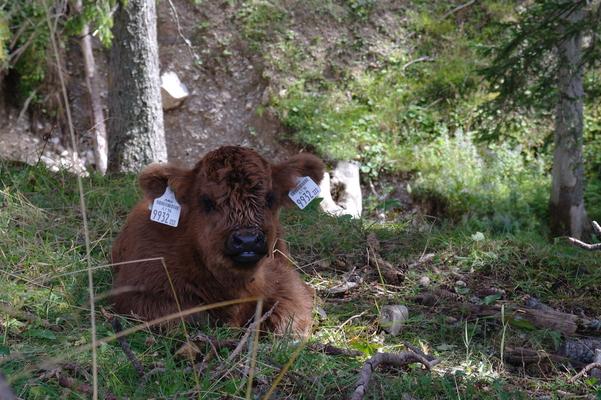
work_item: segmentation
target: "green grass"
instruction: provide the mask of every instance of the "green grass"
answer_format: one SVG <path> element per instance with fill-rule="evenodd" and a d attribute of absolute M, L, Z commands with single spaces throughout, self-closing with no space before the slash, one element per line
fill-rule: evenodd
<path fill-rule="evenodd" d="M 418 368 L 377 370 L 367 398 L 397 399 L 406 393 L 421 399 L 527 399 L 534 393 L 553 393 L 558 389 L 577 394 L 595 394 L 595 386 L 566 383 L 574 371 L 555 368 L 522 369 L 500 363 L 502 327 L 495 320 L 464 318 L 459 310 L 447 310 L 422 306 L 412 300 L 420 291 L 419 278 L 429 276 L 432 288 L 452 288 L 460 275 L 468 285 L 459 297 L 465 302 L 474 296 L 482 298 L 481 289 L 495 287 L 506 291 L 504 302 L 518 302 L 526 293 L 565 311 L 582 309 L 589 316 L 601 315 L 601 260 L 561 242 L 551 244 L 535 232 L 510 235 L 485 231 L 482 239 L 470 224 L 432 226 L 424 222 L 400 219 L 394 223 L 383 224 L 324 216 L 313 206 L 306 210 L 286 210 L 282 218 L 293 257 L 306 280 L 319 290 L 340 283 L 343 273 L 354 268 L 367 274 L 363 284 L 341 301 L 321 293 L 319 304 L 326 314 L 316 317 L 316 326 L 311 342 L 321 342 L 362 351 L 363 357 L 330 356 L 304 348 L 276 389 L 277 398 L 312 399 L 345 399 L 351 392 L 362 362 L 376 351 L 401 351 L 407 341 L 442 360 L 431 374 Z M 66 371 L 65 363 L 77 364 L 83 371 L 91 372 L 91 352 L 77 350 L 91 341 L 88 317 L 83 235 L 75 180 L 67 174 L 52 174 L 43 169 L 18 165 L 0 164 L 0 333 L 0 368 L 20 397 L 29 399 L 60 398 L 85 398 L 89 396 L 63 387 L 50 371 L 63 364 L 62 370 L 81 383 L 91 383 L 85 374 Z M 208 372 L 196 378 L 189 368 L 190 362 L 174 354 L 185 340 L 181 330 L 166 334 L 146 331 L 127 336 L 133 350 L 148 371 L 157 367 L 164 369 L 143 384 L 117 343 L 102 344 L 98 351 L 99 386 L 102 397 L 110 392 L 118 398 L 181 398 L 192 392 L 200 398 L 244 398 L 246 383 L 239 372 L 249 357 L 244 356 L 241 365 L 231 365 L 233 374 L 212 378 Z M 93 267 L 108 263 L 111 242 L 138 196 L 133 176 L 107 178 L 94 176 L 84 181 L 90 221 Z M 254 395 L 263 395 L 299 344 L 289 339 L 267 335 L 260 339 Z M 425 253 L 435 254 L 431 261 L 406 270 L 402 281 L 382 286 L 376 271 L 366 268 L 366 236 L 373 232 L 381 240 L 381 255 L 394 265 L 407 266 Z M 552 351 L 559 336 L 552 331 L 528 331 L 509 325 L 505 333 L 505 343 Z M 386 304 L 407 304 L 411 315 L 400 335 L 394 338 L 379 331 L 377 321 L 379 307 Z M 110 288 L 111 276 L 109 269 L 95 271 L 95 295 L 100 296 Z M 238 338 L 241 332 L 223 327 L 210 327 L 203 331 L 220 338 Z M 98 337 L 110 336 L 113 330 L 100 311 L 97 315 Z M 230 352 L 222 348 L 218 358 L 209 362 L 207 371 L 214 371 Z"/>

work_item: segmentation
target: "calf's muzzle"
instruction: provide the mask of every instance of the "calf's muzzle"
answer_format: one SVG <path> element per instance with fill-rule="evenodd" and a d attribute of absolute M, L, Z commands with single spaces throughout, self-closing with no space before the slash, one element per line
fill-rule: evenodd
<path fill-rule="evenodd" d="M 236 263 L 243 264 L 253 264 L 260 260 L 267 252 L 266 241 L 264 233 L 260 230 L 255 228 L 242 228 L 231 231 L 226 243 L 226 254 L 230 256 Z"/>

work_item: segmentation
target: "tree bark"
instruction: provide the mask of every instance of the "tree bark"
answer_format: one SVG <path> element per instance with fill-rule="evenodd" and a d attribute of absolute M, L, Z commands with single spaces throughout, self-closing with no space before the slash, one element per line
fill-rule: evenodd
<path fill-rule="evenodd" d="M 89 26 L 86 22 L 82 28 L 80 46 L 83 58 L 86 84 L 88 89 L 92 114 L 92 124 L 96 170 L 103 175 L 107 172 L 107 159 L 108 155 L 107 142 L 107 135 L 103 109 L 96 74 L 96 64 L 94 58 L 91 39 L 89 30 Z M 82 13 L 82 0 L 76 0 L 75 5 L 76 12 Z"/>
<path fill-rule="evenodd" d="M 114 16 L 113 43 L 110 54 L 109 83 L 109 170 L 115 172 L 136 172 L 149 163 L 167 161 L 167 155 L 161 101 L 155 0 L 122 0 Z"/>
<path fill-rule="evenodd" d="M 550 223 L 551 233 L 556 236 L 568 235 L 580 239 L 586 233 L 589 224 L 584 204 L 584 193 L 583 138 L 583 96 L 582 36 L 579 30 L 568 29 L 584 19 L 584 9 L 577 8 L 568 15 L 564 15 L 560 25 L 567 36 L 558 44 L 558 101 L 556 110 L 555 129 L 555 146 L 552 173 L 552 188 L 550 202 Z"/>

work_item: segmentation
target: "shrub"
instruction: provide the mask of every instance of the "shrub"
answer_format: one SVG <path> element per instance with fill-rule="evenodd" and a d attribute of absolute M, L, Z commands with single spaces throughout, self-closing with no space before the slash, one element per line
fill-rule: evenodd
<path fill-rule="evenodd" d="M 507 231 L 511 232 L 525 228 L 531 228 L 539 224 L 545 215 L 550 182 L 546 171 L 544 159 L 525 155 L 520 148 L 512 148 L 508 145 L 491 144 L 479 147 L 473 141 L 471 133 L 464 133 L 459 129 L 453 136 L 446 134 L 414 152 L 415 158 L 414 167 L 417 172 L 414 184 L 414 193 L 419 198 L 427 198 L 432 196 L 446 200 L 448 215 L 457 218 L 463 216 L 480 220 L 483 225 L 496 231 Z"/>

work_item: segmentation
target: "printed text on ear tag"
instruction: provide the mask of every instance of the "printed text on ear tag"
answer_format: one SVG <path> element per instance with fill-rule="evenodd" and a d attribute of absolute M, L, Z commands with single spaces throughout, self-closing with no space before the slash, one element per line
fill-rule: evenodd
<path fill-rule="evenodd" d="M 154 200 L 151 209 L 150 220 L 159 223 L 175 227 L 177 227 L 180 215 L 181 207 L 177 201 L 173 192 L 168 185 L 163 195 Z"/>
<path fill-rule="evenodd" d="M 294 189 L 290 191 L 288 195 L 291 199 L 300 209 L 304 209 L 311 201 L 319 195 L 320 188 L 310 177 L 306 176 L 298 178 L 297 185 Z"/>

